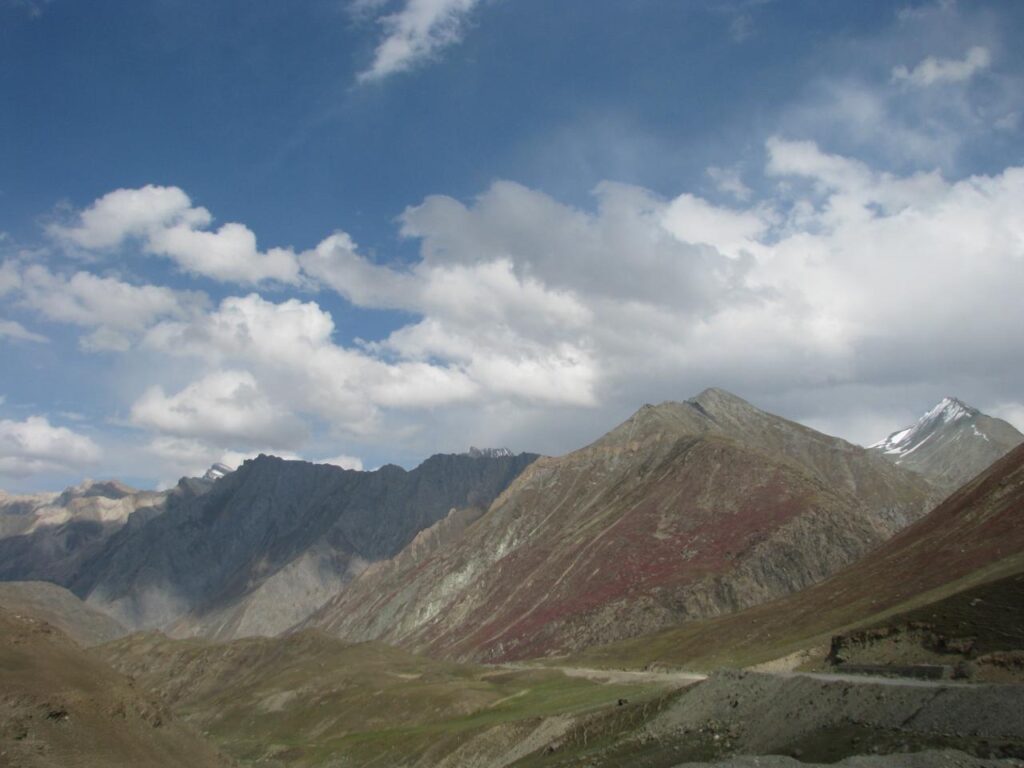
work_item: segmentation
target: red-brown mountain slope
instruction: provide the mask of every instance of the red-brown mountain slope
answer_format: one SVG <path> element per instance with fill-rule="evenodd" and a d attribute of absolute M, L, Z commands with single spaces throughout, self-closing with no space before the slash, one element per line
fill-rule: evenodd
<path fill-rule="evenodd" d="M 688 402 L 647 406 L 596 443 L 561 458 L 541 459 L 527 469 L 457 541 L 427 554 L 371 570 L 325 606 L 308 622 L 350 640 L 378 639 L 452 657 L 497 660 L 565 652 L 645 633 L 686 620 L 729 612 L 805 588 L 859 558 L 927 510 L 931 490 L 924 480 L 852 445 L 766 413 L 721 390 L 709 390 Z"/>
<path fill-rule="evenodd" d="M 953 594 L 1024 572 L 1024 446 L 1019 446 L 959 490 L 922 519 L 860 561 L 811 589 L 731 615 L 700 622 L 588 652 L 589 663 L 640 664 L 661 661 L 701 668 L 759 662 L 823 642 L 842 630 L 877 623 L 886 617 L 936 603 Z"/>

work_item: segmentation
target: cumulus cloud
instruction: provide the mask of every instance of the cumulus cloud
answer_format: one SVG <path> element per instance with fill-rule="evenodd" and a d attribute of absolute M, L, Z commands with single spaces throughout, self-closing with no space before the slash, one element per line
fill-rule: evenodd
<path fill-rule="evenodd" d="M 259 251 L 255 234 L 245 226 L 237 223 L 227 223 L 215 230 L 207 229 L 214 219 L 206 208 L 193 206 L 190 197 L 179 188 L 148 185 L 138 189 L 119 189 L 104 195 L 78 214 L 71 225 L 51 225 L 49 233 L 59 240 L 87 250 L 106 250 L 118 248 L 130 240 L 136 241 L 144 252 L 169 258 L 185 271 L 224 282 L 251 284 L 270 281 L 292 284 L 298 282 L 299 274 L 295 253 L 289 248 L 272 248 L 266 251 Z"/>
<path fill-rule="evenodd" d="M 359 75 L 359 82 L 379 80 L 393 74 L 409 70 L 433 56 L 442 49 L 460 41 L 468 15 L 479 4 L 479 0 L 404 0 L 404 4 L 399 11 L 384 16 L 379 20 L 384 30 L 384 37 L 375 49 L 373 63 Z M 356 6 L 362 12 L 379 7 L 382 3 L 372 1 L 358 0 Z"/>
<path fill-rule="evenodd" d="M 25 268 L 19 275 L 20 303 L 50 320 L 79 326 L 92 331 L 81 340 L 83 348 L 94 351 L 126 351 L 146 328 L 162 318 L 181 318 L 205 305 L 205 297 L 199 293 L 180 291 L 153 285 L 135 285 L 110 277 L 102 277 L 82 271 L 67 276 L 53 273 L 41 265 L 32 265 Z"/>
<path fill-rule="evenodd" d="M 991 55 L 988 49 L 982 46 L 972 46 L 963 59 L 945 59 L 932 56 L 927 57 L 911 69 L 903 65 L 896 66 L 892 71 L 892 80 L 919 87 L 926 87 L 943 83 L 959 83 L 968 81 L 978 73 L 991 65 Z"/>
<path fill-rule="evenodd" d="M 152 438 L 142 449 L 144 453 L 154 459 L 164 474 L 157 486 L 161 488 L 173 487 L 181 477 L 202 477 L 213 464 L 223 464 L 233 471 L 247 460 L 256 458 L 259 454 L 269 454 L 288 459 L 301 459 L 299 455 L 291 451 L 265 446 L 245 451 L 225 449 L 198 439 L 160 435 Z"/>
<path fill-rule="evenodd" d="M 304 425 L 281 407 L 272 403 L 262 391 L 255 377 L 246 371 L 225 370 L 211 373 L 172 395 L 167 395 L 161 386 L 150 387 L 134 404 L 130 413 L 133 424 L 167 435 L 199 439 L 215 445 L 263 445 L 279 449 L 293 446 L 305 439 Z"/>
<path fill-rule="evenodd" d="M 1024 231 L 1012 211 L 1024 202 L 1024 168 L 951 181 L 934 171 L 901 175 L 878 171 L 862 161 L 826 152 L 813 142 L 773 138 L 766 143 L 765 177 L 778 183 L 777 194 L 741 208 L 722 207 L 688 193 L 666 200 L 644 189 L 607 184 L 598 187 L 594 212 L 573 208 L 519 185 L 499 182 L 470 204 L 434 196 L 402 215 L 402 233 L 420 241 L 421 260 L 410 268 L 378 265 L 359 255 L 349 238 L 335 238 L 303 258 L 303 268 L 359 306 L 400 308 L 423 316 L 372 348 L 410 358 L 456 360 L 481 386 L 484 403 L 508 383 L 525 393 L 534 384 L 532 405 L 543 404 L 543 391 L 578 392 L 577 405 L 677 396 L 716 382 L 783 403 L 780 393 L 843 387 L 905 388 L 960 377 L 967 391 L 987 392 L 1023 375 L 1024 345 L 1008 330 L 1024 320 L 1019 294 L 1024 285 Z"/>
<path fill-rule="evenodd" d="M 357 457 L 342 454 L 334 457 L 321 459 L 316 460 L 316 463 L 327 464 L 333 465 L 345 469 L 360 471 L 364 470 L 363 460 Z"/>
<path fill-rule="evenodd" d="M 685 396 L 712 384 L 731 388 L 763 405 L 861 439 L 881 437 L 860 433 L 882 425 L 878 418 L 824 413 L 823 392 L 849 392 L 876 415 L 885 399 L 920 390 L 924 409 L 935 382 L 979 404 L 1015 401 L 1009 389 L 1024 376 L 1024 343 L 1014 331 L 1024 320 L 1024 230 L 1017 212 L 1024 203 L 1024 168 L 951 180 L 936 171 L 896 174 L 821 148 L 817 143 L 773 137 L 764 144 L 763 197 L 721 206 L 687 191 L 670 198 L 636 186 L 605 183 L 595 189 L 591 208 L 574 207 L 522 185 L 499 181 L 468 202 L 437 194 L 406 210 L 400 218 L 401 234 L 419 245 L 419 258 L 410 264 L 383 264 L 367 257 L 347 233 L 337 232 L 297 257 L 305 281 L 336 292 L 357 307 L 403 311 L 411 318 L 382 339 L 348 345 L 339 343 L 332 315 L 312 299 L 271 301 L 255 293 L 179 312 L 155 294 L 138 312 L 71 302 L 60 310 L 65 321 L 91 328 L 102 308 L 103 327 L 131 327 L 154 358 L 194 369 L 193 382 L 171 389 L 157 379 L 132 407 L 133 424 L 154 434 L 150 449 L 180 462 L 278 446 L 301 451 L 306 435 L 328 430 L 358 441 L 408 436 L 418 425 L 430 451 L 463 439 L 557 450 L 571 447 L 640 403 Z M 42 282 L 27 269 L 18 273 L 22 285 Z"/>
<path fill-rule="evenodd" d="M 271 402 L 286 403 L 290 411 L 321 419 L 343 431 L 364 434 L 376 429 L 379 408 L 426 408 L 475 399 L 480 387 L 458 366 L 423 361 L 385 360 L 361 349 L 343 347 L 333 342 L 333 318 L 313 302 L 303 302 L 293 299 L 275 304 L 255 294 L 225 299 L 216 310 L 184 322 L 161 322 L 146 335 L 147 347 L 175 357 L 192 357 L 212 368 L 242 366 L 256 375 Z"/>
<path fill-rule="evenodd" d="M 0 475 L 6 476 L 21 477 L 46 471 L 78 470 L 98 462 L 102 455 L 99 446 L 88 437 L 64 427 L 51 425 L 46 416 L 31 416 L 23 421 L 0 420 Z"/>

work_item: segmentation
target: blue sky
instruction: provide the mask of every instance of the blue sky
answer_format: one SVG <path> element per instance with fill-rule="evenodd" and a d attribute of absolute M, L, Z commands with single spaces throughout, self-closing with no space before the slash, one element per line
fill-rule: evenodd
<path fill-rule="evenodd" d="M 0 0 L 0 353 L 0 486 L 16 491 L 60 486 L 88 475 L 151 485 L 261 451 L 370 467 L 483 444 L 559 453 L 589 442 L 645 402 L 685 398 L 708 386 L 724 386 L 769 409 L 858 442 L 881 438 L 949 393 L 1024 427 L 1022 165 L 1024 6 L 1016 2 L 809 2 L 658 0 L 382 0 L 271 2 Z"/>

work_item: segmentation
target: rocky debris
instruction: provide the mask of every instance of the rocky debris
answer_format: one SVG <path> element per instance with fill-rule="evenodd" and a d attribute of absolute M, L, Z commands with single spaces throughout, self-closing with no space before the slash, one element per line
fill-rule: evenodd
<path fill-rule="evenodd" d="M 688 734 L 699 733 L 730 746 L 725 752 L 748 754 L 792 754 L 799 749 L 801 760 L 829 762 L 873 748 L 885 753 L 929 748 L 955 748 L 978 756 L 1024 758 L 1024 688 L 1017 686 L 908 683 L 853 682 L 843 679 L 825 680 L 803 676 L 774 676 L 745 672 L 721 672 L 686 690 L 675 704 L 645 726 L 644 732 L 650 737 L 686 742 Z"/>
<path fill-rule="evenodd" d="M 983 759 L 970 756 L 956 750 L 928 751 L 891 755 L 854 756 L 828 765 L 832 768 L 1020 768 L 1024 763 L 1018 760 Z M 710 763 L 688 763 L 680 764 L 675 768 L 823 768 L 822 764 L 805 762 L 792 756 L 747 756 L 735 757 Z"/>
<path fill-rule="evenodd" d="M 1008 682 L 1018 669 L 1013 660 L 1019 655 L 1024 655 L 1024 573 L 982 583 L 911 610 L 887 617 L 877 624 L 833 636 L 827 663 L 840 670 L 848 670 L 851 664 L 881 667 L 895 665 L 937 665 L 952 666 L 960 676 Z"/>

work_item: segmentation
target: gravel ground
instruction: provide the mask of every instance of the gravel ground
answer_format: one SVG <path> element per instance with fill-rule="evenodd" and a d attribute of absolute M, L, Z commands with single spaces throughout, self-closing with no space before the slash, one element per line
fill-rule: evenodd
<path fill-rule="evenodd" d="M 641 729 L 640 742 L 700 743 L 712 748 L 716 754 L 789 755 L 810 762 L 832 762 L 857 754 L 913 752 L 926 749 L 955 749 L 984 758 L 1024 758 L 1024 685 L 893 684 L 892 680 L 863 682 L 798 675 L 778 676 L 747 672 L 720 672 L 690 689 L 671 706 Z"/>
<path fill-rule="evenodd" d="M 829 764 L 829 768 L 1022 768 L 1024 762 L 1015 759 L 1001 760 L 975 758 L 956 751 L 926 751 L 911 754 L 876 756 L 860 756 L 848 758 L 837 763 Z M 793 758 L 781 756 L 751 756 L 734 758 L 714 763 L 683 763 L 677 768 L 741 768 L 817 768 L 823 764 L 803 763 Z"/>

